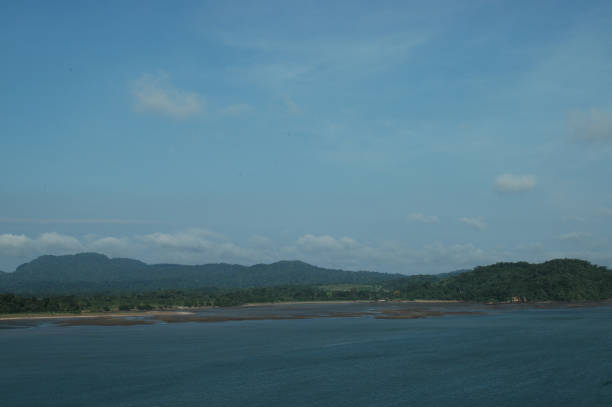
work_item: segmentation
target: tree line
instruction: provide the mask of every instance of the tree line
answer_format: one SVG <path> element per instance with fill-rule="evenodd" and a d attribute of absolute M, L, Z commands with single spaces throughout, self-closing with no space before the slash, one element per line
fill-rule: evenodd
<path fill-rule="evenodd" d="M 140 310 L 167 309 L 179 307 L 234 306 L 250 303 L 281 302 L 286 301 L 324 301 L 347 300 L 376 300 L 384 297 L 385 293 L 373 287 L 369 289 L 330 290 L 325 288 L 310 286 L 285 286 L 243 289 L 230 291 L 214 290 L 160 290 L 151 292 L 135 293 L 111 293 L 87 295 L 35 296 L 27 296 L 12 294 L 0 294 L 0 314 L 19 313 L 78 313 L 84 311 L 98 312 L 115 311 Z"/>
<path fill-rule="evenodd" d="M 410 299 L 457 300 L 483 302 L 542 301 L 580 301 L 612 299 L 612 271 L 585 261 L 572 259 L 558 259 L 539 264 L 532 264 L 524 262 L 504 263 L 478 267 L 470 271 L 447 275 L 417 275 L 400 278 L 377 285 L 355 285 L 329 286 L 295 285 L 224 290 L 214 288 L 186 290 L 166 289 L 162 290 L 125 292 L 111 291 L 104 293 L 42 296 L 30 296 L 11 293 L 0 294 L 0 313 L 30 313 L 166 309 L 180 307 L 233 306 L 250 303 L 293 301 L 309 301 Z"/>

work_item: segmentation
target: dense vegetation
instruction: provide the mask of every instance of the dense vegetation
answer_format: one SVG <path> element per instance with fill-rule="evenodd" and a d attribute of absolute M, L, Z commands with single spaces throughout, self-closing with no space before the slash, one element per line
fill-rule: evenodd
<path fill-rule="evenodd" d="M 489 301 L 499 302 L 510 301 L 565 301 L 612 299 L 612 271 L 604 267 L 595 266 L 586 261 L 571 259 L 557 259 L 539 264 L 532 264 L 524 262 L 510 263 L 498 263 L 493 265 L 476 267 L 474 270 L 442 278 L 435 276 L 415 276 L 390 282 L 385 285 L 388 289 L 397 290 L 401 298 L 440 299 L 453 299 L 484 302 Z"/>
<path fill-rule="evenodd" d="M 0 292 L 7 292 L 30 295 L 55 295 L 76 293 L 137 292 L 164 290 L 189 290 L 200 288 L 215 287 L 221 289 L 232 289 L 286 285 L 360 284 L 377 284 L 400 277 L 400 275 L 362 271 L 358 272 L 320 268 L 300 261 L 282 261 L 271 264 L 260 264 L 249 266 L 226 264 L 210 264 L 194 266 L 167 264 L 148 265 L 137 260 L 120 258 L 110 259 L 104 255 L 93 253 L 82 253 L 77 255 L 57 256 L 42 256 L 18 267 L 14 273 L 6 273 L 0 276 Z"/>
<path fill-rule="evenodd" d="M 258 302 L 398 299 L 430 299 L 476 301 L 480 302 L 571 301 L 612 299 L 612 271 L 604 267 L 595 266 L 586 261 L 570 259 L 558 259 L 539 264 L 519 263 L 498 263 L 493 265 L 477 267 L 473 270 L 436 275 L 419 275 L 390 279 L 374 284 L 363 284 L 358 277 L 356 284 L 344 281 L 340 284 L 297 284 L 268 287 L 255 286 L 247 288 L 231 289 L 221 287 L 151 290 L 146 291 L 132 290 L 108 290 L 104 293 L 92 291 L 74 291 L 69 295 L 20 295 L 5 289 L 8 294 L 0 294 L 0 313 L 37 312 L 64 312 L 161 309 L 174 307 L 227 306 Z M 332 274 L 335 281 L 339 271 L 321 269 L 299 262 L 281 262 L 266 266 L 252 266 L 258 268 L 288 266 L 287 273 L 301 282 L 307 277 L 297 278 L 293 275 L 301 271 L 308 272 L 312 268 Z M 321 275 L 317 275 L 318 281 L 325 280 Z M 354 273 L 361 277 L 369 274 Z M 263 277 L 271 275 L 262 272 Z"/>
<path fill-rule="evenodd" d="M 243 289 L 234 291 L 200 290 L 181 291 L 175 290 L 162 290 L 153 292 L 137 293 L 124 293 L 39 297 L 22 296 L 13 294 L 0 294 L 0 314 L 17 313 L 71 312 L 92 311 L 108 311 L 165 309 L 179 307 L 230 306 L 251 303 L 290 301 L 326 301 L 354 299 L 369 300 L 375 300 L 384 297 L 385 293 L 372 287 L 368 289 L 358 288 L 342 290 L 308 286 L 287 286 L 283 287 L 270 287 Z"/>

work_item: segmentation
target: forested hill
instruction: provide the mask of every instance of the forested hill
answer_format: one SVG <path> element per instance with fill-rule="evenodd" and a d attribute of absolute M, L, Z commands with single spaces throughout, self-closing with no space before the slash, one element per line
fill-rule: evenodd
<path fill-rule="evenodd" d="M 311 287 L 325 285 L 349 285 L 346 292 L 334 292 L 332 297 L 345 299 L 384 298 L 407 299 L 450 299 L 485 302 L 524 301 L 570 301 L 612 299 L 612 270 L 577 259 L 557 259 L 538 264 L 522 262 L 501 263 L 443 274 L 407 276 L 372 272 L 356 272 L 321 268 L 298 261 L 283 261 L 275 263 L 246 266 L 219 263 L 194 266 L 168 264 L 148 265 L 137 260 L 118 258 L 112 259 L 95 252 L 66 256 L 42 256 L 19 267 L 14 273 L 0 273 L 0 292 L 27 295 L 38 295 L 113 293 L 139 293 L 160 290 L 195 290 L 205 288 L 215 288 L 226 292 L 253 288 L 287 286 Z M 283 292 L 283 300 L 292 299 Z M 269 300 L 276 300 L 272 294 Z"/>
<path fill-rule="evenodd" d="M 399 297 L 406 298 L 433 299 L 456 299 L 470 301 L 540 301 L 571 301 L 612 299 L 612 271 L 604 267 L 594 265 L 586 261 L 574 259 L 557 259 L 538 264 L 531 264 L 526 262 L 502 263 L 477 267 L 473 270 L 443 278 L 432 276 L 417 276 L 407 277 L 386 283 L 387 289 L 396 290 Z"/>
<path fill-rule="evenodd" d="M 379 284 L 392 279 L 396 279 L 401 275 L 361 271 L 357 272 L 321 268 L 299 261 L 282 261 L 270 264 L 261 264 L 246 266 L 220 263 L 191 266 L 171 264 L 148 265 L 137 260 L 121 258 L 109 258 L 105 255 L 94 253 L 83 253 L 75 255 L 55 256 L 46 255 L 19 266 L 15 272 L 0 275 L 0 292 L 32 294 L 88 293 L 108 291 L 142 292 L 163 289 L 191 289 L 209 287 L 228 289 L 289 285 L 356 284 Z"/>

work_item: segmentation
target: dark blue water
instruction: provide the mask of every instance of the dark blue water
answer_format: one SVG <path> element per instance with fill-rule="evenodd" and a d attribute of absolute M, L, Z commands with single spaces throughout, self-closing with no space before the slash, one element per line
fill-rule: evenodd
<path fill-rule="evenodd" d="M 61 327 L 50 324 L 22 329 L 0 329 L 0 406 L 414 406 L 612 406 L 612 307 L 574 309 L 524 309 L 475 315 L 403 320 L 380 320 L 371 317 L 211 323 L 183 323 L 136 326 L 83 326 Z"/>

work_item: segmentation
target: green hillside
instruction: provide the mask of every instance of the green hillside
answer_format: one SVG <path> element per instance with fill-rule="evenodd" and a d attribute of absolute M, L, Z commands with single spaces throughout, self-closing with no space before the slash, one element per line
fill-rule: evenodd
<path fill-rule="evenodd" d="M 61 256 L 42 256 L 30 262 L 19 266 L 15 272 L 0 276 L 0 292 L 7 292 L 23 294 L 47 294 L 112 292 L 141 292 L 165 289 L 194 289 L 208 287 L 227 289 L 233 289 L 287 285 L 362 284 L 379 284 L 392 279 L 396 279 L 399 275 L 362 271 L 358 272 L 320 268 L 300 261 L 282 261 L 270 264 L 259 264 L 251 266 L 234 265 L 221 263 L 190 266 L 171 264 L 148 265 L 136 260 L 120 258 L 112 259 L 98 253 L 81 253 L 81 254 Z"/>
<path fill-rule="evenodd" d="M 539 264 L 532 264 L 524 262 L 501 263 L 443 274 L 403 276 L 391 274 L 324 269 L 298 261 L 288 261 L 250 266 L 223 264 L 210 264 L 198 266 L 185 266 L 168 264 L 150 265 L 132 259 L 112 259 L 94 252 L 68 256 L 44 256 L 21 266 L 13 273 L 0 274 L 0 301 L 4 312 L 25 312 L 98 310 L 210 305 L 236 305 L 248 302 L 300 301 L 311 300 L 358 300 L 403 299 L 459 300 L 482 302 L 587 301 L 612 299 L 612 271 L 582 260 L 570 259 L 558 259 Z"/>
<path fill-rule="evenodd" d="M 412 276 L 385 283 L 385 288 L 392 290 L 397 290 L 402 298 L 438 299 L 454 299 L 470 301 L 544 301 L 570 301 L 612 299 L 612 271 L 604 267 L 594 265 L 586 261 L 574 259 L 556 259 L 539 264 L 531 264 L 526 262 L 502 263 L 477 267 L 473 270 L 443 278 L 436 276 Z"/>

